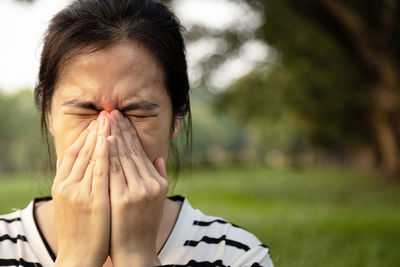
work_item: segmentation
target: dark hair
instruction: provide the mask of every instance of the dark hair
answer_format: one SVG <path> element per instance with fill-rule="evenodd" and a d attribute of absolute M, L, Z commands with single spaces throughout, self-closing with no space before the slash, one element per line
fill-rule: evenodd
<path fill-rule="evenodd" d="M 42 131 L 45 137 L 49 153 L 48 130 L 46 112 L 51 109 L 51 100 L 58 80 L 58 76 L 70 59 L 79 54 L 87 54 L 107 48 L 116 43 L 126 40 L 135 41 L 146 47 L 160 62 L 164 72 L 164 85 L 172 103 L 173 117 L 178 116 L 183 122 L 182 128 L 186 136 L 185 149 L 190 159 L 191 147 L 191 116 L 189 94 L 189 85 L 184 41 L 181 34 L 182 28 L 178 19 L 165 5 L 152 0 L 76 0 L 53 17 L 45 34 L 37 85 L 34 94 L 35 104 L 41 112 L 41 119 Z M 176 171 L 179 172 L 179 160 L 176 145 L 172 145 L 172 151 L 175 155 Z"/>

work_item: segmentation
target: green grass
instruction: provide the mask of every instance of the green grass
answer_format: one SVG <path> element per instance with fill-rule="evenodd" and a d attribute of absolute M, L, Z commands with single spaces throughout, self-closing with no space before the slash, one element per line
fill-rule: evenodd
<path fill-rule="evenodd" d="M 400 206 L 400 187 L 386 184 L 373 174 L 338 169 L 274 170 L 259 166 L 232 166 L 230 167 L 194 169 L 191 174 L 183 172 L 172 195 L 181 194 L 188 198 L 192 205 L 205 213 L 222 217 L 256 234 L 262 242 L 270 247 L 272 258 L 276 266 L 333 266 L 394 267 L 400 266 Z M 8 212 L 13 208 L 23 208 L 33 196 L 47 195 L 49 186 L 33 177 L 0 177 L 0 213 Z"/>
<path fill-rule="evenodd" d="M 42 174 L 35 174 L 20 174 L 0 175 L 0 214 L 8 213 L 15 209 L 20 208 L 24 208 L 33 198 L 43 196 L 49 196 L 52 180 L 49 178 L 46 179 Z"/>

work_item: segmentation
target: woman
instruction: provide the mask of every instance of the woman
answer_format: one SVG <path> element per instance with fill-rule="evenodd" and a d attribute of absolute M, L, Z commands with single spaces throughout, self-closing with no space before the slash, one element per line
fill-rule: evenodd
<path fill-rule="evenodd" d="M 178 20 L 164 5 L 150 0 L 78 0 L 60 12 L 52 19 L 45 37 L 37 86 L 35 90 L 35 100 L 42 113 L 42 126 L 46 133 L 48 128 L 54 139 L 57 161 L 57 170 L 52 189 L 52 198 L 35 199 L 26 208 L 0 217 L 0 266 L 232 266 L 272 266 L 267 248 L 252 234 L 219 218 L 208 216 L 192 208 L 187 200 L 181 197 L 166 198 L 169 184 L 165 166 L 171 141 L 181 131 L 181 121 L 186 117 L 190 123 L 189 87 L 183 41 Z"/>

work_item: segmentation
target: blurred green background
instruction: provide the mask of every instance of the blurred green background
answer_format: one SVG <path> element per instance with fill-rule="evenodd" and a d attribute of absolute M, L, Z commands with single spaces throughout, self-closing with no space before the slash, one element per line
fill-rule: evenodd
<path fill-rule="evenodd" d="M 400 5 L 394 0 L 371 1 L 349 0 L 251 0 L 245 1 L 213 0 L 175 0 L 166 2 L 171 5 L 186 28 L 185 36 L 188 48 L 189 70 L 192 85 L 193 137 L 192 170 L 184 165 L 178 180 L 171 170 L 170 175 L 177 184 L 169 193 L 185 195 L 194 206 L 209 214 L 223 217 L 255 233 L 271 250 L 271 256 L 276 266 L 400 266 L 400 208 L 400 83 L 399 79 L 400 47 Z M 14 208 L 23 208 L 33 197 L 48 195 L 51 181 L 45 147 L 40 135 L 39 115 L 34 108 L 31 87 L 14 93 L 0 93 L 0 213 L 8 213 Z M 225 5 L 227 10 L 236 10 L 230 23 L 216 27 L 186 18 L 181 6 L 191 4 L 197 8 L 196 3 L 210 3 L 203 20 L 212 15 L 213 3 Z M 242 70 L 238 75 L 228 76 L 236 70 Z M 36 5 L 39 1 L 24 1 Z"/>

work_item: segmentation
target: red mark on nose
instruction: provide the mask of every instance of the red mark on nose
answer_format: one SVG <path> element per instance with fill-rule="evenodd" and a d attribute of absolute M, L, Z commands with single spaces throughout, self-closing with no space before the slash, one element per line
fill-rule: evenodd
<path fill-rule="evenodd" d="M 113 102 L 109 101 L 105 101 L 102 106 L 104 111 L 110 112 L 116 108 L 115 104 Z"/>

